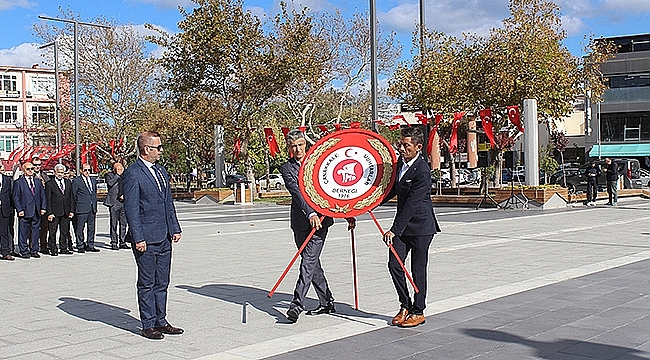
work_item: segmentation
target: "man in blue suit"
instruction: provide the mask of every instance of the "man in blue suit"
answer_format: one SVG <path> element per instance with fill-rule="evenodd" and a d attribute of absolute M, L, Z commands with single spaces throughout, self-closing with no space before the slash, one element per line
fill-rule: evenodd
<path fill-rule="evenodd" d="M 123 172 L 123 183 L 124 205 L 128 226 L 127 240 L 131 242 L 134 255 L 138 270 L 137 284 L 139 309 L 143 336 L 150 339 L 163 339 L 165 334 L 183 334 L 183 329 L 171 326 L 166 319 L 166 304 L 170 275 L 172 244 L 181 240 L 181 229 L 176 214 L 169 183 L 169 176 L 166 170 L 155 162 L 161 158 L 163 147 L 158 133 L 146 131 L 138 135 L 137 142 L 140 157 Z"/>
<path fill-rule="evenodd" d="M 34 165 L 30 162 L 26 162 L 23 166 L 23 174 L 15 181 L 13 189 L 13 199 L 19 220 L 19 224 L 18 241 L 20 257 L 25 258 L 39 258 L 39 243 L 41 216 L 45 214 L 47 209 L 46 198 L 43 185 L 40 180 L 34 176 Z M 28 238 L 30 243 L 28 248 Z"/>
<path fill-rule="evenodd" d="M 384 201 L 398 196 L 397 211 L 396 216 L 390 229 L 384 234 L 384 242 L 393 245 L 403 263 L 411 251 L 411 270 L 414 282 L 419 291 L 412 300 L 409 294 L 404 272 L 395 257 L 389 251 L 389 271 L 398 295 L 401 307 L 399 313 L 392 319 L 392 324 L 402 327 L 413 327 L 426 322 L 423 312 L 426 306 L 428 250 L 434 234 L 440 231 L 434 212 L 431 199 L 431 182 L 430 169 L 427 163 L 421 155 L 424 139 L 422 131 L 417 126 L 402 129 L 399 147 L 400 158 L 396 167 L 398 176 L 394 185 Z"/>
<path fill-rule="evenodd" d="M 100 250 L 94 247 L 95 231 L 95 222 L 97 210 L 97 199 L 96 195 L 97 191 L 96 179 L 90 177 L 90 164 L 87 163 L 82 165 L 82 171 L 81 175 L 74 178 L 72 182 L 75 204 L 74 230 L 77 244 L 77 250 L 79 253 L 92 252 L 99 252 Z M 86 227 L 86 238 L 84 241 L 84 227 Z"/>

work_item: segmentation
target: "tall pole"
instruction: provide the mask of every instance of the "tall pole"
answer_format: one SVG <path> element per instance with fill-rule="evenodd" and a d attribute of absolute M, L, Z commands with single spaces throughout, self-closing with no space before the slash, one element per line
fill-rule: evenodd
<path fill-rule="evenodd" d="M 75 149 L 76 157 L 75 161 L 76 169 L 76 174 L 80 175 L 80 132 L 79 109 L 79 97 L 78 58 L 78 25 L 85 25 L 110 29 L 111 27 L 106 25 L 100 24 L 83 22 L 69 19 L 63 19 L 40 15 L 38 18 L 45 20 L 58 21 L 73 24 L 74 26 L 74 81 L 75 87 L 74 94 L 75 102 L 74 100 L 75 134 Z"/>
<path fill-rule="evenodd" d="M 60 115 L 60 100 L 59 93 L 60 89 L 59 82 L 59 74 L 57 44 L 56 40 L 47 44 L 40 46 L 39 49 L 43 49 L 53 45 L 54 58 L 55 80 L 55 113 L 57 129 L 57 133 L 56 144 L 58 149 L 60 150 L 62 146 L 61 122 Z M 59 158 L 59 163 L 61 160 Z"/>
<path fill-rule="evenodd" d="M 372 112 L 371 126 L 373 131 L 378 132 L 377 124 L 374 120 L 378 120 L 377 88 L 377 36 L 376 25 L 377 21 L 376 14 L 376 0 L 370 0 L 370 39 L 371 45 L 370 50 L 371 72 L 371 104 Z"/>
<path fill-rule="evenodd" d="M 79 110 L 79 89 L 78 66 L 78 22 L 74 21 L 74 77 L 75 89 L 74 93 L 75 103 L 75 153 L 76 153 L 75 157 L 76 175 L 79 176 L 80 174 L 80 133 Z"/>
<path fill-rule="evenodd" d="M 420 41 L 420 54 L 422 57 L 422 55 L 424 51 L 424 40 L 425 18 L 425 9 L 424 0 L 419 0 L 419 19 L 420 27 L 419 31 Z"/>

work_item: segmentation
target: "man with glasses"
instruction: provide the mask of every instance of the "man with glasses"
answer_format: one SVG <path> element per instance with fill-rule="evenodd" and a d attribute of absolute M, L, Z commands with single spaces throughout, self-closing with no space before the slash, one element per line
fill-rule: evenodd
<path fill-rule="evenodd" d="M 56 245 L 56 239 L 57 227 L 59 230 L 59 237 L 60 253 L 68 255 L 74 254 L 70 251 L 72 244 L 70 234 L 70 221 L 74 215 L 74 199 L 72 182 L 64 177 L 67 168 L 61 164 L 57 164 L 54 168 L 55 176 L 48 181 L 45 186 L 45 190 L 47 203 L 47 217 L 49 228 L 49 236 L 48 245 L 50 256 L 57 256 L 59 252 Z"/>
<path fill-rule="evenodd" d="M 18 243 L 20 257 L 25 258 L 40 258 L 39 251 L 40 219 L 46 212 L 47 206 L 44 188 L 41 180 L 34 176 L 34 165 L 30 162 L 23 164 L 23 175 L 15 181 L 13 189 L 13 199 L 19 220 Z"/>
<path fill-rule="evenodd" d="M 44 254 L 48 254 L 48 234 L 49 226 L 47 218 L 47 215 L 41 215 L 40 233 L 39 237 L 40 241 L 40 252 Z M 32 163 L 34 167 L 34 177 L 40 179 L 44 187 L 50 179 L 48 175 L 46 175 L 42 169 L 42 160 L 38 157 L 32 157 Z"/>
<path fill-rule="evenodd" d="M 169 176 L 166 170 L 155 162 L 161 158 L 163 147 L 158 133 L 146 131 L 138 135 L 137 146 L 139 153 L 139 159 L 123 172 L 124 207 L 128 224 L 127 240 L 131 242 L 138 271 L 137 287 L 140 318 L 142 325 L 142 335 L 149 339 L 163 339 L 165 334 L 181 335 L 185 330 L 172 326 L 166 319 L 167 291 L 170 279 L 172 244 L 181 240 L 181 229 L 177 218 L 170 188 Z"/>
<path fill-rule="evenodd" d="M 90 164 L 82 164 L 82 171 L 81 175 L 74 178 L 72 184 L 75 202 L 75 210 L 74 212 L 76 220 L 75 225 L 75 234 L 78 253 L 93 252 L 101 251 L 94 246 L 95 234 L 95 222 L 97 210 L 97 199 L 96 195 L 97 191 L 96 180 L 90 177 Z M 84 240 L 84 226 L 86 229 L 86 237 Z"/>

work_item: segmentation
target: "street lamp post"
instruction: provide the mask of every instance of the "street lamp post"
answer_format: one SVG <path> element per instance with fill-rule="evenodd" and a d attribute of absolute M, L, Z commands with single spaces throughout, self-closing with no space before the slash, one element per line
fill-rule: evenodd
<path fill-rule="evenodd" d="M 370 0 L 370 50 L 371 72 L 371 127 L 373 131 L 378 132 L 376 120 L 378 120 L 377 81 L 377 37 L 376 24 L 377 20 L 376 13 L 376 0 Z"/>
<path fill-rule="evenodd" d="M 76 159 L 75 163 L 76 167 L 76 174 L 80 175 L 80 134 L 79 111 L 79 89 L 78 66 L 78 25 L 84 25 L 110 29 L 111 27 L 106 25 L 93 23 L 83 22 L 75 20 L 57 18 L 41 15 L 37 17 L 44 20 L 56 21 L 73 24 L 74 26 L 74 78 L 75 88 L 74 92 L 75 104 L 74 114 L 75 118 L 75 147 Z"/>
<path fill-rule="evenodd" d="M 62 146 L 62 140 L 61 123 L 60 114 L 59 79 L 58 55 L 57 50 L 57 41 L 53 41 L 38 48 L 43 49 L 48 47 L 53 46 L 54 58 L 55 80 L 55 111 L 57 130 L 56 146 L 60 150 Z"/>

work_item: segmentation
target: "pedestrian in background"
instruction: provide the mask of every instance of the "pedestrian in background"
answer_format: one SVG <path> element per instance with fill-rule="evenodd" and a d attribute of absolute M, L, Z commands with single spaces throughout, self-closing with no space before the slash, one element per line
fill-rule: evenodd
<path fill-rule="evenodd" d="M 108 191 L 105 200 L 103 204 L 109 208 L 110 226 L 110 234 L 111 250 L 130 249 L 125 240 L 127 226 L 127 222 L 123 204 L 124 200 L 123 190 L 122 175 L 124 168 L 121 163 L 117 162 L 113 164 L 113 171 L 105 174 L 105 181 L 108 187 Z M 119 224 L 119 233 L 118 231 Z"/>
<path fill-rule="evenodd" d="M 587 178 L 587 205 L 594 206 L 597 197 L 598 189 L 598 178 L 601 174 L 600 169 L 596 166 L 596 162 L 592 161 L 587 169 L 585 174 Z"/>
<path fill-rule="evenodd" d="M 610 205 L 614 206 L 617 205 L 618 197 L 617 191 L 618 187 L 618 180 L 619 176 L 618 171 L 618 167 L 617 163 L 610 158 L 605 158 L 606 168 L 602 171 L 606 172 L 607 189 L 609 201 L 606 205 Z"/>

